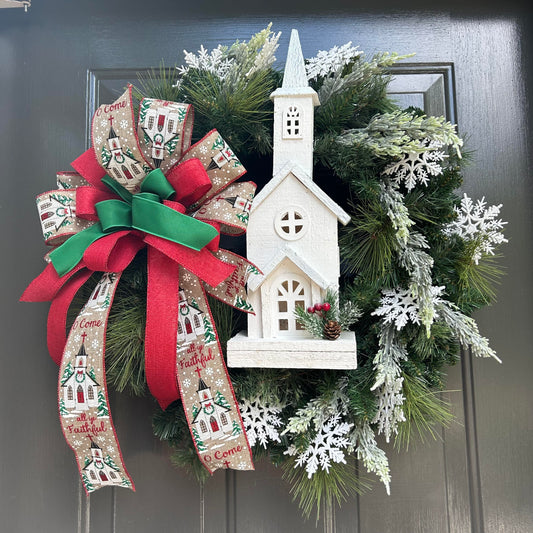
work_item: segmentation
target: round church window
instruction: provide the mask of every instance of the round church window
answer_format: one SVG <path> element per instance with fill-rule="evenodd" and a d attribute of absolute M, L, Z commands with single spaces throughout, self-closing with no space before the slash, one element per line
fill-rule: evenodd
<path fill-rule="evenodd" d="M 276 217 L 274 223 L 276 231 L 280 237 L 286 240 L 296 240 L 302 237 L 306 232 L 308 224 L 308 218 L 304 210 L 298 206 L 290 206 L 282 209 Z"/>

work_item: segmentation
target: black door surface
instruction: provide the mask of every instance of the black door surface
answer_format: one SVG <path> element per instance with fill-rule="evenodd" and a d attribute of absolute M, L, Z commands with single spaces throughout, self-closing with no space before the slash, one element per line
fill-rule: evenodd
<path fill-rule="evenodd" d="M 45 335 L 47 304 L 22 304 L 17 301 L 26 284 L 40 271 L 39 255 L 44 249 L 39 235 L 33 197 L 52 185 L 56 170 L 67 170 L 70 162 L 86 148 L 87 115 L 97 104 L 106 102 L 141 68 L 182 63 L 184 49 L 192 51 L 245 39 L 272 21 L 274 29 L 283 33 L 277 60 L 284 60 L 291 28 L 298 28 L 305 56 L 351 41 L 369 54 L 378 51 L 415 52 L 408 65 L 396 71 L 391 90 L 405 101 L 424 106 L 429 113 L 447 113 L 467 138 L 474 161 L 466 171 L 465 192 L 503 205 L 503 218 L 509 221 L 504 263 L 506 270 L 496 305 L 477 314 L 481 332 L 488 336 L 503 362 L 472 360 L 468 354 L 449 374 L 448 389 L 457 423 L 441 432 L 441 438 L 399 453 L 387 445 L 393 477 L 390 497 L 377 482 L 372 492 L 346 503 L 336 515 L 336 532 L 524 533 L 533 531 L 533 406 L 531 390 L 532 369 L 532 255 L 530 142 L 526 111 L 531 57 L 527 48 L 528 14 L 509 6 L 506 13 L 487 8 L 483 13 L 396 11 L 357 12 L 346 8 L 327 12 L 319 6 L 301 6 L 296 10 L 253 12 L 227 3 L 184 6 L 176 2 L 35 0 L 27 15 L 20 9 L 0 9 L 0 159 L 2 163 L 0 209 L 4 231 L 2 320 L 2 369 L 0 376 L 2 398 L 0 500 L 2 521 L 0 531 L 8 533 L 117 532 L 200 532 L 273 533 L 324 530 L 323 523 L 304 522 L 277 470 L 259 461 L 255 473 L 217 472 L 202 492 L 195 483 L 170 466 L 168 449 L 151 435 L 152 400 L 115 395 L 110 400 L 125 460 L 138 490 L 102 489 L 86 499 L 79 484 L 73 456 L 62 437 L 56 409 L 56 367 L 47 355 Z"/>

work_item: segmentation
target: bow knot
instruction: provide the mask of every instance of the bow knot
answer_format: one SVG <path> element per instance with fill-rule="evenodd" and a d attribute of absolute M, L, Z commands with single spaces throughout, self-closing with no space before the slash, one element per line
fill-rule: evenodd
<path fill-rule="evenodd" d="M 185 214 L 185 207 L 180 202 L 168 201 L 173 196 L 184 197 L 177 194 L 176 190 L 160 169 L 155 169 L 146 176 L 141 185 L 139 193 L 132 193 L 119 183 L 106 175 L 100 181 L 119 197 L 98 202 L 94 205 L 99 220 L 92 226 L 70 238 L 50 254 L 51 261 L 60 276 L 70 272 L 81 260 L 85 251 L 92 243 L 114 232 L 126 230 L 137 230 L 147 234 L 153 235 L 194 250 L 199 251 L 219 236 L 219 231 L 212 225 Z M 204 188 L 200 178 L 196 194 L 186 191 L 186 197 L 190 199 L 198 196 Z M 179 177 L 175 181 L 179 182 L 185 177 L 183 171 L 172 174 Z"/>

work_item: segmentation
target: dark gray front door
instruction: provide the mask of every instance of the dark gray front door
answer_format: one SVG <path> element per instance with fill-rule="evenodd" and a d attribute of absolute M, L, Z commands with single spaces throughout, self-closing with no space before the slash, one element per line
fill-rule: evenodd
<path fill-rule="evenodd" d="M 274 533 L 315 531 L 315 522 L 303 522 L 278 471 L 259 461 L 256 473 L 217 472 L 202 494 L 196 484 L 170 466 L 168 448 L 153 438 L 151 428 L 152 400 L 113 396 L 110 403 L 126 463 L 138 490 L 102 489 L 86 499 L 80 487 L 72 453 L 63 441 L 56 411 L 56 368 L 47 355 L 45 335 L 47 304 L 16 303 L 26 284 L 39 272 L 42 247 L 33 197 L 53 184 L 56 170 L 67 170 L 70 161 L 85 150 L 87 109 L 112 97 L 112 90 L 140 68 L 182 62 L 182 52 L 247 38 L 270 22 L 284 33 L 278 57 L 284 58 L 291 27 L 297 27 L 305 55 L 351 40 L 369 54 L 378 51 L 417 52 L 409 67 L 399 71 L 391 89 L 407 102 L 425 106 L 429 112 L 448 114 L 467 138 L 474 157 L 463 188 L 473 197 L 485 196 L 489 203 L 504 203 L 503 218 L 509 221 L 504 263 L 508 273 L 499 289 L 499 304 L 478 314 L 481 331 L 488 336 L 504 364 L 464 357 L 462 366 L 451 369 L 448 395 L 458 420 L 435 441 L 413 445 L 407 454 L 388 447 L 392 471 L 391 497 L 377 482 L 371 493 L 346 503 L 336 515 L 336 532 L 524 533 L 533 531 L 533 406 L 530 382 L 533 376 L 531 284 L 532 254 L 530 145 L 526 120 L 527 73 L 530 68 L 524 38 L 532 28 L 517 10 L 497 17 L 459 17 L 444 13 L 357 14 L 346 9 L 327 15 L 316 8 L 287 15 L 268 13 L 251 15 L 230 5 L 184 6 L 168 1 L 152 4 L 135 0 L 110 2 L 35 1 L 27 15 L 22 9 L 0 10 L 0 159 L 2 163 L 0 210 L 4 232 L 2 320 L 2 369 L 0 373 L 2 401 L 0 499 L 2 522 L 0 530 L 9 533 L 51 532 L 120 533 L 203 531 L 211 533 Z"/>

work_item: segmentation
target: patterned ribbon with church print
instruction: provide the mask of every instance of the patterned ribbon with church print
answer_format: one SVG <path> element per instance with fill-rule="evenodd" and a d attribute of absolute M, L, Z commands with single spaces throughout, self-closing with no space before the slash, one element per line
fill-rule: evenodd
<path fill-rule="evenodd" d="M 48 321 L 48 348 L 53 359 L 60 365 L 60 414 L 65 437 L 75 452 L 84 486 L 89 493 L 103 485 L 134 486 L 124 467 L 108 408 L 104 369 L 105 335 L 108 314 L 120 275 L 142 247 L 147 247 L 147 309 L 145 339 L 145 369 L 148 388 L 163 408 L 181 397 L 198 456 L 211 473 L 218 468 L 253 469 L 251 453 L 233 389 L 225 366 L 206 293 L 244 312 L 253 312 L 246 300 L 245 283 L 255 267 L 243 258 L 219 247 L 219 234 L 239 235 L 245 231 L 256 185 L 251 182 L 233 183 L 246 172 L 235 154 L 215 129 L 190 148 L 193 112 L 189 105 L 150 99 L 141 100 L 138 125 L 136 130 L 130 88 L 114 102 L 97 109 L 92 124 L 93 146 L 71 164 L 77 172 L 58 173 L 58 189 L 38 195 L 37 201 L 45 242 L 52 247 L 45 270 L 27 287 L 21 301 L 52 301 Z M 81 311 L 67 339 L 65 331 L 67 312 L 75 293 L 96 270 L 105 273 L 86 306 Z"/>
<path fill-rule="evenodd" d="M 113 424 L 110 416 L 105 375 L 105 333 L 109 311 L 120 277 L 118 273 L 105 273 L 96 286 L 88 301 L 79 313 L 71 328 L 61 362 L 59 374 L 59 411 L 62 428 L 65 439 L 74 452 L 82 480 L 86 491 L 91 492 L 103 486 L 112 485 L 133 488 L 133 482 L 124 465 Z"/>

